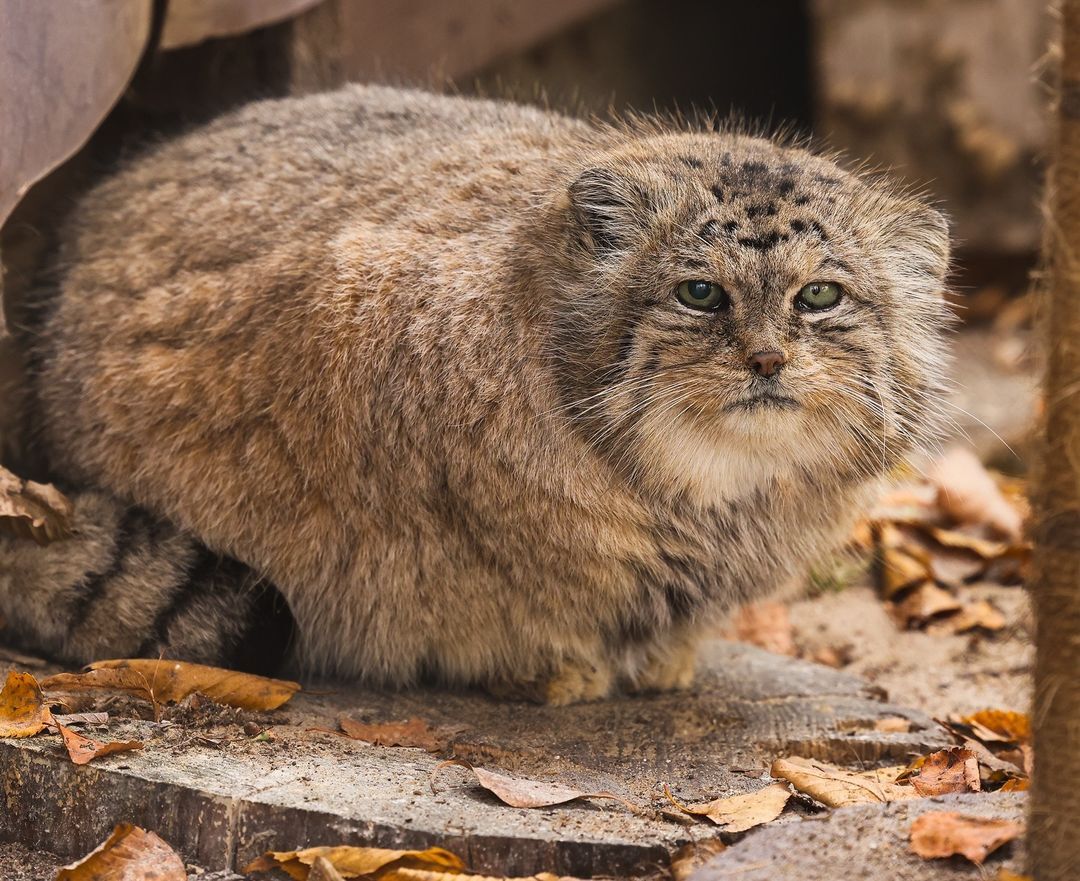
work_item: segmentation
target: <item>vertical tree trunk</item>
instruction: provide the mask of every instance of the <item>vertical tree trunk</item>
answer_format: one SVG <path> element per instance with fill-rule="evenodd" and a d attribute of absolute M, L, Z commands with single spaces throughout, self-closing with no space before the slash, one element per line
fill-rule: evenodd
<path fill-rule="evenodd" d="M 1033 587 L 1037 619 L 1036 693 L 1034 710 L 1036 762 L 1032 794 L 1030 851 L 1036 881 L 1073 881 L 1080 878 L 1080 705 L 1080 0 L 1063 0 L 1063 49 L 1054 162 L 1049 191 L 1049 227 L 1046 238 L 1050 270 L 1050 285 L 1045 304 L 1046 373 L 1045 382 L 1046 423 L 1041 480 L 1037 491 L 1036 576 Z"/>

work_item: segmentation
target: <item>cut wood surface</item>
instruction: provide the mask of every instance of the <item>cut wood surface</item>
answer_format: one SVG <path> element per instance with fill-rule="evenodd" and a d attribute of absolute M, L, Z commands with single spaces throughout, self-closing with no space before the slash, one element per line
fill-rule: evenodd
<path fill-rule="evenodd" d="M 695 805 L 762 789 L 761 773 L 777 754 L 812 755 L 827 761 L 896 763 L 948 744 L 947 735 L 923 715 L 880 702 L 862 681 L 837 671 L 737 644 L 715 642 L 705 648 L 700 681 L 693 692 L 631 697 L 561 708 L 495 701 L 481 694 L 418 689 L 390 694 L 318 683 L 269 715 L 260 715 L 244 734 L 231 711 L 225 724 L 193 729 L 191 722 L 166 726 L 112 716 L 107 731 L 94 731 L 95 738 L 143 743 L 143 749 L 99 758 L 86 767 L 75 767 L 53 734 L 0 742 L 0 785 L 8 812 L 0 826 L 0 841 L 16 841 L 74 859 L 96 846 L 121 821 L 154 830 L 188 859 L 212 870 L 242 865 L 270 850 L 288 850 L 301 842 L 332 845 L 345 842 L 394 849 L 438 846 L 467 856 L 472 870 L 521 876 L 543 871 L 581 876 L 633 874 L 666 858 L 668 850 L 704 833 L 659 813 L 677 810 L 657 786 L 665 781 L 681 804 Z M 433 793 L 429 780 L 441 757 L 450 755 L 507 778 L 587 793 L 607 792 L 621 799 L 576 799 L 557 808 L 516 808 L 502 802 L 467 769 L 444 768 Z M 380 746 L 351 739 L 333 731 L 343 716 L 373 724 L 422 717 L 438 731 L 454 731 L 440 757 L 420 748 Z M 875 731 L 878 718 L 908 718 L 907 732 Z M 647 809 L 632 813 L 627 802 Z"/>

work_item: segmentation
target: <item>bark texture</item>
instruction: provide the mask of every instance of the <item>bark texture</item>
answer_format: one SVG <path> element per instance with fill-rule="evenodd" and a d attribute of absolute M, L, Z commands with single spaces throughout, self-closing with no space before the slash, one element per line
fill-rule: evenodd
<path fill-rule="evenodd" d="M 1037 574 L 1033 587 L 1038 621 L 1035 712 L 1035 746 L 1038 758 L 1033 784 L 1030 853 L 1036 881 L 1063 881 L 1080 877 L 1080 838 L 1076 826 L 1080 810 L 1080 0 L 1065 0 L 1063 7 L 1063 50 L 1054 162 L 1049 197 L 1050 216 L 1047 242 L 1051 284 L 1045 303 L 1047 362 L 1045 385 L 1046 418 L 1043 469 L 1037 502 Z"/>

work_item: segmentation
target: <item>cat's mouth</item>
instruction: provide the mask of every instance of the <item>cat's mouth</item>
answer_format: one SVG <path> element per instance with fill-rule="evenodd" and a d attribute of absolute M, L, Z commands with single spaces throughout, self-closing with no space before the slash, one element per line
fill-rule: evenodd
<path fill-rule="evenodd" d="M 743 398 L 724 405 L 723 410 L 727 412 L 738 411 L 771 410 L 778 410 L 785 411 L 798 409 L 800 405 L 798 401 L 789 397 L 765 393 Z"/>

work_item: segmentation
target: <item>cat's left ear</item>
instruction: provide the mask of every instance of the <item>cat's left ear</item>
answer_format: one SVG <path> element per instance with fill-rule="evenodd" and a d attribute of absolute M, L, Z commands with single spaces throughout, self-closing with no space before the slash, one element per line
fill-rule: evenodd
<path fill-rule="evenodd" d="M 943 284 L 949 270 L 951 246 L 948 220 L 943 213 L 920 202 L 905 203 L 894 215 L 890 224 L 889 235 L 905 261 L 913 268 L 933 277 Z"/>
<path fill-rule="evenodd" d="M 643 184 L 631 178 L 603 167 L 594 167 L 585 170 L 570 184 L 568 194 L 574 219 L 593 251 L 599 256 L 608 256 L 630 249 L 639 238 L 646 224 L 646 218 L 652 209 L 648 194 Z"/>

